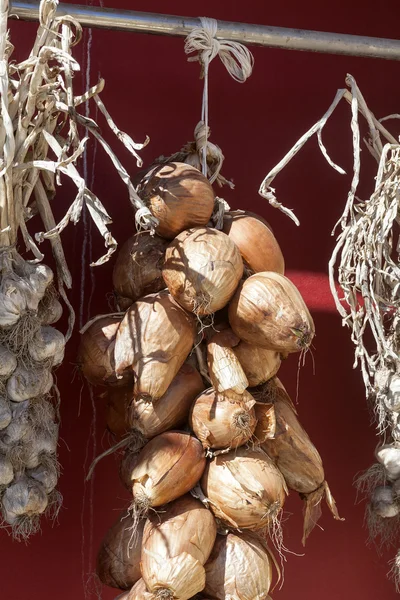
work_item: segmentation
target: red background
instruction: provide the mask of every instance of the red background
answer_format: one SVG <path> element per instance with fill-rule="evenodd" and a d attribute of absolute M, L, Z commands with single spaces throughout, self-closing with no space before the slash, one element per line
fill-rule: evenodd
<path fill-rule="evenodd" d="M 261 180 L 291 146 L 327 109 L 337 88 L 343 87 L 346 73 L 353 74 L 377 117 L 400 111 L 400 64 L 378 60 L 254 48 L 255 71 L 245 86 L 232 81 L 216 59 L 210 74 L 210 119 L 213 141 L 221 146 L 226 157 L 223 173 L 235 180 L 235 191 L 222 190 L 230 205 L 257 211 L 270 221 L 284 251 L 288 271 L 301 290 L 313 313 L 317 332 L 314 351 L 315 375 L 310 355 L 300 373 L 299 410 L 302 421 L 323 457 L 327 477 L 345 522 L 334 522 L 325 508 L 321 524 L 324 530 L 315 530 L 308 543 L 304 557 L 301 545 L 302 504 L 294 493 L 286 504 L 285 545 L 295 554 L 288 554 L 284 588 L 273 593 L 277 600 L 300 598 L 334 600 L 345 598 L 395 598 L 394 586 L 386 580 L 390 555 L 379 557 L 374 548 L 366 548 L 366 532 L 363 526 L 364 504 L 356 504 L 353 476 L 371 464 L 377 439 L 368 415 L 360 374 L 352 369 L 353 351 L 348 331 L 343 329 L 330 296 L 327 281 L 327 265 L 334 243 L 330 233 L 343 208 L 351 176 L 351 137 L 348 104 L 341 105 L 326 128 L 324 139 L 333 159 L 343 166 L 349 175 L 341 176 L 326 165 L 314 138 L 275 181 L 280 201 L 294 209 L 302 224 L 299 228 L 256 194 Z M 74 364 L 79 336 L 76 332 L 68 347 L 66 361 L 57 376 L 62 396 L 60 458 L 63 469 L 60 485 L 65 505 L 54 528 L 44 521 L 42 531 L 26 546 L 12 541 L 3 530 L 0 539 L 1 597 L 10 600 L 35 600 L 95 598 L 92 574 L 95 554 L 102 536 L 128 498 L 118 481 L 116 460 L 107 458 L 98 466 L 93 483 L 84 485 L 84 475 L 94 455 L 107 446 L 100 400 L 93 398 L 77 374 Z M 118 124 L 140 142 L 149 133 L 152 143 L 141 153 L 146 162 L 159 155 L 173 153 L 189 140 L 200 115 L 202 86 L 198 64 L 187 63 L 181 39 L 98 31 L 92 31 L 90 81 L 92 85 L 100 73 L 107 83 L 102 97 Z M 376 2 L 335 0 L 327 4 L 314 0 L 271 2 L 256 0 L 204 1 L 201 5 L 185 1 L 135 0 L 134 9 L 196 16 L 200 13 L 220 19 L 393 38 L 398 36 L 399 6 L 397 0 Z M 91 271 L 88 260 L 99 257 L 104 247 L 100 236 L 86 224 L 86 243 L 83 236 L 84 223 L 62 234 L 75 284 L 70 296 L 81 321 L 108 310 L 112 263 Z M 94 177 L 94 189 L 114 218 L 112 231 L 120 243 L 134 230 L 126 191 L 101 149 L 95 155 L 92 143 L 88 164 L 88 178 Z M 12 24 L 12 37 L 20 59 L 29 48 L 35 28 L 31 23 Z M 296 392 L 297 356 L 292 356 L 282 370 L 281 378 L 294 397 Z M 360 196 L 371 192 L 376 166 L 364 150 L 364 182 Z M 67 185 L 57 194 L 56 209 L 60 216 L 65 212 L 74 190 Z M 138 168 L 124 150 L 112 140 L 133 175 Z M 118 594 L 104 588 L 102 598 L 109 600 Z M 131 1 L 117 0 L 120 8 L 133 8 Z M 75 55 L 88 67 L 81 47 Z"/>

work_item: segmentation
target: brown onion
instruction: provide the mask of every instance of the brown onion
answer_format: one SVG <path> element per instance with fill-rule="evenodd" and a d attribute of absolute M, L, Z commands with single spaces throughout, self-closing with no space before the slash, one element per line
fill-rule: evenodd
<path fill-rule="evenodd" d="M 197 370 L 188 364 L 184 364 L 179 371 L 163 396 L 154 402 L 141 398 L 133 400 L 129 408 L 129 428 L 140 432 L 144 437 L 149 439 L 169 429 L 175 428 L 184 423 L 188 416 L 194 399 L 204 388 L 203 380 Z"/>
<path fill-rule="evenodd" d="M 155 600 L 154 595 L 147 591 L 147 588 L 143 580 L 144 579 L 140 579 L 132 588 L 129 593 L 126 593 L 118 597 L 114 600 Z"/>
<path fill-rule="evenodd" d="M 147 513 L 149 507 L 157 507 L 172 501 L 191 490 L 199 480 L 205 468 L 206 461 L 201 443 L 193 436 L 188 433 L 175 431 L 169 431 L 155 437 L 146 444 L 139 454 L 131 473 L 133 500 L 132 510 L 138 517 Z"/>
<path fill-rule="evenodd" d="M 254 409 L 257 421 L 256 427 L 254 431 L 254 440 L 261 445 L 265 440 L 274 439 L 276 431 L 276 417 L 274 404 L 261 402 L 256 402 Z"/>
<path fill-rule="evenodd" d="M 248 380 L 249 387 L 255 387 L 271 379 L 279 370 L 281 363 L 281 355 L 274 350 L 270 350 L 242 341 L 234 348 L 234 352 L 239 361 Z"/>
<path fill-rule="evenodd" d="M 206 584 L 204 592 L 216 600 L 258 600 L 265 600 L 269 598 L 268 594 L 271 587 L 274 565 L 279 570 L 276 562 L 265 541 L 255 535 L 247 532 L 218 535 L 210 558 L 205 567 L 206 571 Z"/>
<path fill-rule="evenodd" d="M 314 333 L 314 324 L 311 316 L 297 288 L 285 276 L 271 272 L 262 272 L 254 275 L 247 279 L 239 289 L 232 300 L 229 309 L 229 321 L 234 332 L 243 340 L 254 345 L 284 353 L 296 352 L 307 348 L 311 343 Z"/>
<path fill-rule="evenodd" d="M 182 309 L 166 291 L 149 295 L 134 303 L 128 310 L 118 330 L 115 345 L 115 368 L 117 375 L 123 374 L 126 369 L 132 369 L 135 377 L 134 392 L 136 398 L 140 395 L 147 396 L 154 400 L 161 398 L 184 362 L 193 346 L 195 337 L 195 327 L 194 318 Z"/>
<path fill-rule="evenodd" d="M 89 382 L 95 385 L 105 385 L 116 384 L 123 385 L 131 375 L 124 373 L 124 378 L 118 379 L 115 371 L 114 350 L 117 331 L 121 321 L 121 316 L 105 315 L 96 318 L 90 321 L 82 331 L 78 360 L 83 374 Z"/>
<path fill-rule="evenodd" d="M 276 426 L 274 439 L 265 439 L 261 446 L 275 463 L 283 475 L 289 488 L 299 492 L 306 502 L 306 511 L 305 516 L 303 544 L 321 515 L 320 504 L 325 494 L 330 508 L 335 518 L 339 519 L 334 500 L 325 481 L 325 476 L 321 457 L 304 429 L 299 422 L 295 413 L 291 407 L 291 401 L 281 383 L 275 378 L 263 386 L 267 388 L 266 395 L 273 403 L 276 422 Z"/>
<path fill-rule="evenodd" d="M 154 167 L 145 177 L 139 187 L 139 193 L 153 214 L 159 221 L 156 231 L 159 235 L 167 239 L 172 239 L 182 231 L 191 227 L 206 225 L 210 220 L 214 207 L 214 193 L 210 184 L 200 171 L 193 167 L 184 163 L 173 162 Z"/>
<path fill-rule="evenodd" d="M 228 525 L 236 528 L 256 530 L 274 523 L 278 517 L 283 505 L 287 491 L 283 477 L 273 462 L 264 451 L 258 448 L 252 449 L 241 447 L 226 454 L 217 456 L 209 462 L 201 480 L 201 489 L 210 502 L 210 506 L 215 516 Z"/>
<path fill-rule="evenodd" d="M 120 308 L 125 311 L 136 300 L 151 293 L 155 293 L 166 287 L 162 275 L 162 269 L 167 241 L 156 235 L 152 235 L 148 232 L 140 232 L 130 237 L 120 249 L 113 271 L 113 285 L 117 295 Z"/>
<path fill-rule="evenodd" d="M 243 393 L 249 385 L 247 378 L 238 358 L 237 357 L 233 347 L 240 343 L 240 339 L 229 329 L 225 329 L 213 335 L 207 345 L 207 358 L 208 368 L 212 384 L 218 392 L 222 392 L 230 390 L 238 394 Z"/>
<path fill-rule="evenodd" d="M 106 419 L 107 429 L 117 437 L 123 437 L 130 429 L 128 421 L 128 407 L 132 401 L 133 395 L 132 385 L 127 387 L 115 387 L 107 389 Z"/>
<path fill-rule="evenodd" d="M 260 272 L 271 271 L 284 274 L 284 259 L 281 250 L 277 241 L 269 227 L 264 224 L 260 218 L 251 215 L 247 213 L 233 213 L 227 213 L 224 217 L 224 222 L 223 231 L 229 236 L 239 249 L 243 259 L 254 273 Z"/>
<path fill-rule="evenodd" d="M 138 461 L 139 453 L 134 446 L 133 450 L 128 446 L 128 448 L 124 452 L 122 459 L 119 466 L 119 473 L 120 479 L 122 483 L 127 490 L 131 491 L 132 487 L 131 474 Z"/>
<path fill-rule="evenodd" d="M 210 314 L 223 308 L 229 301 L 235 292 L 243 273 L 243 263 L 238 249 L 228 236 L 213 228 L 199 227 L 185 231 L 178 235 L 166 250 L 165 261 L 163 271 L 164 280 L 171 294 L 185 309 L 200 315 Z"/>
<path fill-rule="evenodd" d="M 204 565 L 210 556 L 216 537 L 216 523 L 211 511 L 204 507 L 200 501 L 195 499 L 188 494 L 167 505 L 160 514 L 150 514 L 146 522 L 143 536 L 141 564 L 143 579 L 149 591 L 153 593 L 158 598 L 187 600 L 204 588 L 205 582 L 205 574 Z"/>
<path fill-rule="evenodd" d="M 251 437 L 257 423 L 254 410 L 255 399 L 245 390 L 241 395 L 230 392 L 218 393 L 213 387 L 199 395 L 193 405 L 190 417 L 190 425 L 196 436 L 202 443 L 204 448 L 218 449 L 231 448 L 236 448 L 246 443 Z"/>
<path fill-rule="evenodd" d="M 137 535 L 134 543 L 131 539 L 132 518 L 128 512 L 124 511 L 113 526 L 109 529 L 104 538 L 97 556 L 97 565 L 96 570 L 101 582 L 105 585 L 125 590 L 130 589 L 141 577 L 140 563 L 142 538 L 145 519 L 141 520 L 137 529 Z"/>

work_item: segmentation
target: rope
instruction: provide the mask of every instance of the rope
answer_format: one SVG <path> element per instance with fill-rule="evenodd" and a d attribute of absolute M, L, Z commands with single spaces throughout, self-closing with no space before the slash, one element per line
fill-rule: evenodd
<path fill-rule="evenodd" d="M 217 39 L 218 23 L 215 19 L 200 16 L 201 26 L 194 28 L 188 35 L 185 41 L 185 51 L 187 55 L 197 51 L 197 56 L 190 57 L 188 61 L 200 61 L 204 83 L 201 120 L 196 129 L 196 145 L 199 150 L 199 156 L 202 156 L 202 172 L 207 177 L 207 158 L 209 151 L 219 167 L 213 181 L 217 177 L 223 161 L 222 151 L 214 144 L 211 150 L 208 138 L 210 133 L 208 111 L 208 75 L 210 62 L 218 56 L 233 79 L 240 83 L 244 83 L 251 74 L 254 63 L 253 55 L 245 46 L 240 43 Z"/>

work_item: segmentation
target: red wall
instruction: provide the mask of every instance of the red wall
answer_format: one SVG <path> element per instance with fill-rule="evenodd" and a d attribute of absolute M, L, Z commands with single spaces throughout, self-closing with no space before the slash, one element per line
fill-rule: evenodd
<path fill-rule="evenodd" d="M 353 476 L 370 465 L 377 439 L 370 423 L 359 373 L 352 370 L 353 348 L 330 299 L 327 281 L 327 265 L 334 243 L 330 233 L 343 208 L 351 176 L 351 140 L 348 105 L 342 105 L 326 129 L 325 140 L 333 158 L 350 173 L 341 177 L 325 163 L 314 138 L 275 182 L 281 201 L 295 210 L 302 224 L 299 228 L 258 196 L 257 191 L 263 176 L 325 111 L 348 72 L 354 75 L 377 117 L 399 111 L 400 93 L 399 63 L 256 48 L 254 74 L 244 86 L 232 81 L 216 59 L 210 71 L 210 115 L 213 141 L 221 145 L 226 157 L 224 174 L 234 178 L 236 191 L 222 190 L 232 206 L 256 210 L 271 222 L 285 255 L 288 268 L 312 309 L 317 331 L 314 353 L 315 374 L 310 356 L 300 372 L 299 409 L 301 419 L 321 453 L 329 482 L 345 522 L 334 522 L 325 509 L 321 525 L 310 538 L 304 556 L 301 545 L 302 505 L 294 493 L 288 501 L 285 517 L 285 544 L 294 554 L 288 554 L 284 588 L 273 595 L 278 600 L 301 598 L 332 600 L 343 598 L 395 598 L 394 587 L 386 579 L 389 555 L 379 558 L 374 548 L 367 548 L 363 522 L 364 506 L 356 503 Z M 1 597 L 10 600 L 51 600 L 96 598 L 91 574 L 96 550 L 105 531 L 128 499 L 118 480 L 116 461 L 111 457 L 99 464 L 93 483 L 84 485 L 84 475 L 93 457 L 108 445 L 99 398 L 92 400 L 74 367 L 78 338 L 77 333 L 69 345 L 66 361 L 57 376 L 62 395 L 60 459 L 64 471 L 59 485 L 65 500 L 56 527 L 43 522 L 43 530 L 27 546 L 12 541 L 3 530 L 0 536 Z M 139 141 L 149 134 L 152 142 L 142 153 L 145 160 L 175 151 L 192 138 L 192 131 L 199 118 L 202 87 L 198 65 L 186 62 L 182 39 L 93 31 L 91 61 L 91 84 L 99 73 L 107 80 L 103 98 L 118 123 Z M 157 0 L 117 1 L 119 7 L 197 16 L 200 12 L 220 19 L 396 38 L 400 11 L 397 0 L 387 0 L 379 3 L 356 0 L 263 2 L 259 0 L 203 1 L 202 5 L 179 0 L 167 3 Z M 63 235 L 75 282 L 71 298 L 79 317 L 82 254 L 86 265 L 82 320 L 108 309 L 112 263 L 94 270 L 87 268 L 91 251 L 96 259 L 104 249 L 99 235 L 88 226 L 87 235 L 92 237 L 91 250 L 83 244 L 83 223 Z M 126 191 L 100 148 L 93 162 L 93 145 L 87 170 L 94 175 L 94 189 L 114 217 L 113 234 L 121 242 L 133 229 Z M 19 23 L 12 26 L 13 41 L 21 56 L 35 30 L 31 24 Z M 281 378 L 294 396 L 296 387 L 297 358 L 292 356 L 282 370 Z M 364 150 L 364 194 L 371 192 L 376 167 Z M 66 185 L 57 197 L 57 210 L 62 216 L 74 190 Z M 120 151 L 132 175 L 137 167 L 124 151 Z M 107 600 L 117 595 L 105 589 L 102 597 Z"/>

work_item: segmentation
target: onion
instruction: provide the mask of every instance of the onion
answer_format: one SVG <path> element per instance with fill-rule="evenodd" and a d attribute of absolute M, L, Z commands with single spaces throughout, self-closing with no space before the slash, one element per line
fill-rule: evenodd
<path fill-rule="evenodd" d="M 7 390 L 8 398 L 14 402 L 19 402 L 45 395 L 50 391 L 53 385 L 53 377 L 50 370 L 42 368 L 29 369 L 21 365 L 19 365 L 7 382 Z"/>
<path fill-rule="evenodd" d="M 10 460 L 4 455 L 0 454 L 0 491 L 3 486 L 8 486 L 12 481 L 14 477 L 14 473 L 13 466 Z"/>
<path fill-rule="evenodd" d="M 210 461 L 201 480 L 201 489 L 210 502 L 210 506 L 216 517 L 229 526 L 241 529 L 250 529 L 255 530 L 275 523 L 282 508 L 287 491 L 285 482 L 281 474 L 270 458 L 260 448 L 250 449 L 241 447 L 219 456 Z"/>
<path fill-rule="evenodd" d="M 216 537 L 217 530 L 215 520 L 211 512 L 203 506 L 201 502 L 187 495 L 164 507 L 164 511 L 158 515 L 150 514 L 144 529 L 142 546 L 141 565 L 143 579 L 149 591 L 155 594 L 155 598 L 187 600 L 205 588 L 205 574 L 204 565 L 210 556 Z"/>
<path fill-rule="evenodd" d="M 206 461 L 201 443 L 194 437 L 187 433 L 170 431 L 159 435 L 147 443 L 141 451 L 131 473 L 132 490 L 134 498 L 133 503 L 133 511 L 136 517 L 146 514 L 150 507 L 157 507 L 172 501 L 191 490 L 199 480 L 204 470 Z"/>
<path fill-rule="evenodd" d="M 96 385 L 125 384 L 129 379 L 129 373 L 124 373 L 124 377 L 117 378 L 115 368 L 114 350 L 117 331 L 121 322 L 120 316 L 107 315 L 98 317 L 89 322 L 81 332 L 82 333 L 78 360 L 83 374 L 91 384 Z"/>
<path fill-rule="evenodd" d="M 60 364 L 64 358 L 65 340 L 63 334 L 53 327 L 49 326 L 42 326 L 33 338 L 29 346 L 29 353 L 32 359 L 38 362 L 43 362 L 53 357 L 53 366 L 55 363 Z"/>
<path fill-rule="evenodd" d="M 17 366 L 17 360 L 14 354 L 4 346 L 0 346 L 0 377 L 8 378 L 14 371 Z"/>
<path fill-rule="evenodd" d="M 182 425 L 186 420 L 189 414 L 193 401 L 200 392 L 204 390 L 203 380 L 197 370 L 185 363 L 179 371 L 163 396 L 154 402 L 141 398 L 132 400 L 129 410 L 129 420 L 130 428 L 136 430 L 144 437 L 149 439 L 165 431 Z"/>
<path fill-rule="evenodd" d="M 17 525 L 20 517 L 34 517 L 41 514 L 46 510 L 48 503 L 48 498 L 44 489 L 40 484 L 35 482 L 27 477 L 23 477 L 11 485 L 6 489 L 2 498 L 2 507 L 4 520 L 10 525 Z"/>
<path fill-rule="evenodd" d="M 232 297 L 239 283 L 243 273 L 243 263 L 238 249 L 228 236 L 218 230 L 204 227 L 200 227 L 185 231 L 178 235 L 166 250 L 166 256 L 163 271 L 164 280 L 172 296 L 187 310 L 194 312 L 199 315 L 205 315 L 213 313 L 224 307 Z"/>
<path fill-rule="evenodd" d="M 193 406 L 190 417 L 190 425 L 196 436 L 202 443 L 204 448 L 220 449 L 229 448 L 236 448 L 246 443 L 251 438 L 257 422 L 254 410 L 255 399 L 246 391 L 240 395 L 233 392 L 217 393 L 213 387 L 199 395 Z"/>
<path fill-rule="evenodd" d="M 0 430 L 2 430 L 6 428 L 10 423 L 12 419 L 12 413 L 10 405 L 6 398 L 4 396 L 0 396 Z"/>
<path fill-rule="evenodd" d="M 257 424 L 254 433 L 254 438 L 257 443 L 261 444 L 267 440 L 274 439 L 276 432 L 276 422 L 275 405 L 270 403 L 256 402 L 254 409 L 255 409 L 255 415 L 257 420 Z"/>
<path fill-rule="evenodd" d="M 376 452 L 376 456 L 378 461 L 385 467 L 385 471 L 387 476 L 389 480 L 393 481 L 400 478 L 400 448 L 396 445 L 391 445 L 387 444 L 380 447 Z"/>
<path fill-rule="evenodd" d="M 127 417 L 127 413 L 129 405 L 132 401 L 133 395 L 133 391 L 132 386 L 124 387 L 117 386 L 119 387 L 111 387 L 107 390 L 106 419 L 107 429 L 117 437 L 122 437 L 128 432 L 130 428 Z"/>
<path fill-rule="evenodd" d="M 243 340 L 254 345 L 284 353 L 296 352 L 306 348 L 310 345 L 314 334 L 314 324 L 311 316 L 297 288 L 284 276 L 271 272 L 264 272 L 252 276 L 245 281 L 234 297 L 229 308 L 229 321 L 234 332 Z"/>
<path fill-rule="evenodd" d="M 258 218 L 245 213 L 237 213 L 234 212 L 225 214 L 224 219 L 223 231 L 229 236 L 239 249 L 243 259 L 254 273 L 260 272 L 271 271 L 284 275 L 284 259 L 278 243 L 271 230 Z"/>
<path fill-rule="evenodd" d="M 131 541 L 131 533 L 132 519 L 129 513 L 124 511 L 112 527 L 107 532 L 104 538 L 97 556 L 97 564 L 96 571 L 102 583 L 105 585 L 125 590 L 129 589 L 141 578 L 140 561 L 143 530 L 145 522 L 143 518 L 139 523 L 135 543 Z"/>
<path fill-rule="evenodd" d="M 195 327 L 194 318 L 177 305 L 167 291 L 147 296 L 136 302 L 129 308 L 118 330 L 115 346 L 115 363 L 117 376 L 121 374 L 127 369 L 132 369 L 135 376 L 134 392 L 135 396 L 147 396 L 154 400 L 161 398 L 184 362 L 193 346 L 195 337 Z"/>
<path fill-rule="evenodd" d="M 130 491 L 132 490 L 132 486 L 131 475 L 138 462 L 139 454 L 134 448 L 133 452 L 128 446 L 124 452 L 123 457 L 120 463 L 119 468 L 119 473 L 120 479 L 125 488 Z"/>
<path fill-rule="evenodd" d="M 370 506 L 373 512 L 380 517 L 385 518 L 392 518 L 398 515 L 400 511 L 400 506 L 396 503 L 393 492 L 392 488 L 389 486 L 377 486 L 374 490 L 370 499 Z"/>
<path fill-rule="evenodd" d="M 274 566 L 279 570 L 274 558 L 265 542 L 253 534 L 246 532 L 240 533 L 228 533 L 228 535 L 218 535 L 210 558 L 205 567 L 206 573 L 206 584 L 204 592 L 217 600 L 259 600 L 266 600 L 271 586 Z"/>
<path fill-rule="evenodd" d="M 162 269 L 167 241 L 156 235 L 152 235 L 148 232 L 140 232 L 129 238 L 119 251 L 113 272 L 113 283 L 121 309 L 126 310 L 135 301 L 143 296 L 162 290 L 166 286 L 162 277 Z"/>
<path fill-rule="evenodd" d="M 321 457 L 297 418 L 290 399 L 282 385 L 276 377 L 264 386 L 264 394 L 268 402 L 265 411 L 270 411 L 270 401 L 274 404 L 275 434 L 274 439 L 265 439 L 261 446 L 266 453 L 272 458 L 283 475 L 289 488 L 299 492 L 306 503 L 304 521 L 303 544 L 321 516 L 321 502 L 325 495 L 327 503 L 335 519 L 340 519 L 335 502 L 331 494 L 325 478 Z M 256 405 L 256 414 L 260 415 L 261 405 Z"/>
<path fill-rule="evenodd" d="M 154 595 L 148 592 L 145 584 L 142 578 L 132 588 L 129 593 L 123 594 L 119 596 L 114 600 L 154 600 Z"/>
<path fill-rule="evenodd" d="M 172 239 L 182 231 L 191 227 L 206 225 L 210 220 L 214 207 L 214 193 L 211 185 L 199 170 L 184 163 L 173 162 L 157 166 L 147 173 L 139 188 L 139 193 L 146 203 L 152 213 L 159 221 L 156 231 L 162 238 Z"/>
<path fill-rule="evenodd" d="M 255 387 L 271 379 L 279 370 L 281 363 L 281 355 L 276 351 L 263 348 L 241 341 L 234 349 L 235 354 L 241 365 L 247 378 L 250 387 Z"/>
<path fill-rule="evenodd" d="M 212 384 L 218 392 L 223 392 L 227 390 L 231 390 L 238 394 L 243 393 L 249 385 L 247 378 L 237 356 L 232 348 L 238 344 L 240 340 L 230 329 L 226 329 L 215 334 L 208 343 L 207 348 L 207 358 L 208 368 Z"/>

